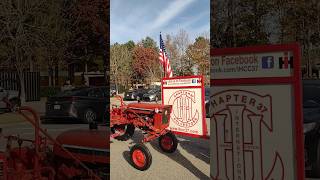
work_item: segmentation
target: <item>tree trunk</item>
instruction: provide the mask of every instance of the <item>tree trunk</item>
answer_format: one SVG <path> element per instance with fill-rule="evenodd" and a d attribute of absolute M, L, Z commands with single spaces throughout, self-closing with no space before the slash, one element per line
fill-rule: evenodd
<path fill-rule="evenodd" d="M 59 86 L 59 68 L 57 63 L 54 68 L 55 72 L 54 74 L 55 76 L 54 86 Z"/>
<path fill-rule="evenodd" d="M 308 74 L 311 79 L 313 77 L 313 73 L 312 70 L 313 64 L 311 60 L 310 53 L 310 47 L 311 49 L 310 44 L 311 46 L 310 39 L 310 30 L 307 30 L 307 37 L 308 35 L 307 40 L 307 59 L 309 66 L 309 74 Z"/>
<path fill-rule="evenodd" d="M 231 9 L 232 13 L 231 11 L 232 21 L 232 46 L 234 47 L 238 46 L 236 44 L 236 34 L 235 30 L 236 32 L 235 23 L 235 15 L 234 17 L 235 13 L 235 7 L 234 0 L 232 0 L 231 5 L 232 6 Z"/>
<path fill-rule="evenodd" d="M 19 79 L 20 87 L 20 91 L 21 95 L 20 93 L 21 104 L 24 104 L 26 101 L 26 95 L 25 91 L 26 93 L 25 84 L 25 75 L 23 71 L 17 68 L 18 75 Z"/>
<path fill-rule="evenodd" d="M 74 64 L 69 64 L 68 67 L 68 79 L 70 80 L 71 84 L 73 84 L 75 79 L 74 76 Z"/>
<path fill-rule="evenodd" d="M 49 85 L 48 83 L 49 87 L 52 87 L 53 83 L 53 69 L 50 65 L 48 68 L 48 75 Z"/>

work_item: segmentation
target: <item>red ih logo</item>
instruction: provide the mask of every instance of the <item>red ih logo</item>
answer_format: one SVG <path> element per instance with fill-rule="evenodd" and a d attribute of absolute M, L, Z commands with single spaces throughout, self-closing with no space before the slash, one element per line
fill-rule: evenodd
<path fill-rule="evenodd" d="M 288 68 L 289 64 L 291 69 L 292 67 L 293 69 L 293 55 L 292 57 L 291 55 L 289 60 L 288 53 L 289 52 L 285 52 L 284 55 L 284 57 L 279 57 L 279 68 L 282 69 L 288 69 L 289 67 Z"/>
<path fill-rule="evenodd" d="M 195 93 L 194 91 L 184 90 L 179 90 L 172 94 L 169 100 L 169 104 L 173 104 L 172 110 L 172 114 L 171 118 L 174 123 L 181 127 L 187 128 L 192 127 L 198 122 L 199 118 L 199 111 L 201 111 L 197 109 L 195 105 L 197 102 L 196 103 Z"/>
<path fill-rule="evenodd" d="M 281 156 L 275 148 L 271 148 L 274 153 L 270 153 L 267 149 L 270 148 L 270 141 L 265 140 L 272 135 L 273 131 L 271 96 L 261 96 L 252 92 L 240 90 L 226 90 L 218 93 L 212 96 L 210 100 L 212 116 L 211 122 L 213 123 L 214 131 L 211 135 L 213 146 L 211 156 L 215 158 L 212 164 L 213 168 L 212 176 L 214 180 L 254 180 L 258 179 L 265 180 L 273 180 L 271 179 L 281 180 L 285 180 L 284 165 Z"/>

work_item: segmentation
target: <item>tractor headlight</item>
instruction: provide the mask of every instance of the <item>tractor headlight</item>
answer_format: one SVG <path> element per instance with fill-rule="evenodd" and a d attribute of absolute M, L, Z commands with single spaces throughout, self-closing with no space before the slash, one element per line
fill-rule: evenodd
<path fill-rule="evenodd" d="M 315 122 L 311 123 L 304 124 L 304 133 L 308 133 L 309 132 L 315 128 L 316 124 Z"/>
<path fill-rule="evenodd" d="M 159 109 L 157 108 L 155 108 L 155 113 L 159 113 Z"/>

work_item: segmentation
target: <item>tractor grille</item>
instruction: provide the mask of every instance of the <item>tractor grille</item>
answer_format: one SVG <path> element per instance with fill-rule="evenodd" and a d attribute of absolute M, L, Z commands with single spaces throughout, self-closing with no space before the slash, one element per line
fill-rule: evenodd
<path fill-rule="evenodd" d="M 170 108 L 166 108 L 163 110 L 162 123 L 163 124 L 167 124 L 169 120 L 170 110 Z"/>

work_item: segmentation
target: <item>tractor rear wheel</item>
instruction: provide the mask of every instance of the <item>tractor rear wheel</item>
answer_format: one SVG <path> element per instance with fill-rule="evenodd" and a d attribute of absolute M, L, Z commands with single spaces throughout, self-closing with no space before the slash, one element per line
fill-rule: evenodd
<path fill-rule="evenodd" d="M 112 133 L 119 133 L 119 136 L 117 136 L 114 138 L 121 141 L 125 141 L 129 139 L 133 136 L 135 128 L 136 127 L 132 124 L 128 124 L 124 125 L 115 125 L 115 126 L 111 128 Z"/>
<path fill-rule="evenodd" d="M 141 171 L 145 171 L 146 170 L 151 166 L 152 162 L 152 156 L 150 152 L 146 146 L 142 144 L 135 144 L 130 150 L 130 156 L 131 162 L 134 167 L 135 168 Z"/>
<path fill-rule="evenodd" d="M 159 137 L 159 145 L 162 150 L 163 151 L 167 153 L 171 153 L 175 152 L 176 148 L 177 150 L 178 141 L 176 137 L 172 132 L 169 132 Z"/>

